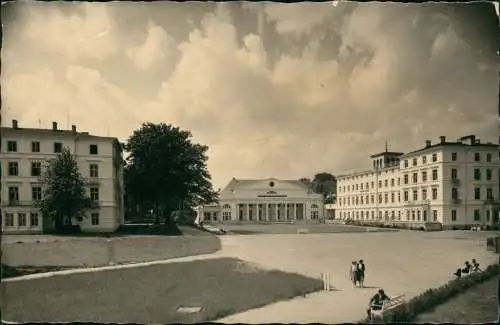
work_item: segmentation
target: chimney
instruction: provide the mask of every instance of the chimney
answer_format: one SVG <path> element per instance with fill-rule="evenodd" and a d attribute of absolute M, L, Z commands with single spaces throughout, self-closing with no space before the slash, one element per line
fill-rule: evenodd
<path fill-rule="evenodd" d="M 52 122 L 52 128 L 53 130 L 57 130 L 57 122 L 53 121 L 55 122 Z"/>
<path fill-rule="evenodd" d="M 470 140 L 471 145 L 475 144 L 476 143 L 476 139 L 475 135 L 471 135 L 470 137 L 471 141 Z"/>
<path fill-rule="evenodd" d="M 481 143 L 480 139 L 476 139 L 475 142 L 476 144 L 480 144 Z"/>
<path fill-rule="evenodd" d="M 431 140 L 426 140 L 426 146 L 425 144 L 426 148 L 432 147 L 431 146 Z"/>
<path fill-rule="evenodd" d="M 77 129 L 76 131 L 76 125 L 72 125 L 72 132 L 76 133 Z"/>
<path fill-rule="evenodd" d="M 13 121 L 12 119 L 12 127 L 15 129 L 19 128 L 18 127 L 18 121 L 14 119 Z"/>
<path fill-rule="evenodd" d="M 445 143 L 446 141 L 446 137 L 444 136 L 440 136 L 440 143 Z"/>

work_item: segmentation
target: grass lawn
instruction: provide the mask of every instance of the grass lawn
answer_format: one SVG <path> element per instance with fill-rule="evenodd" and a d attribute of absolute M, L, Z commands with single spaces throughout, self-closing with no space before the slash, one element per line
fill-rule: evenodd
<path fill-rule="evenodd" d="M 48 232 L 45 234 L 51 234 L 59 236 L 80 237 L 117 237 L 133 235 L 147 235 L 170 236 L 179 236 L 183 235 L 182 228 L 175 224 L 170 225 L 162 224 L 157 225 L 153 224 L 126 224 L 120 226 L 115 232 L 109 233 L 76 232 L 58 233 L 53 232 L 53 233 Z"/>
<path fill-rule="evenodd" d="M 498 304 L 497 291 L 498 277 L 489 281 L 472 287 L 462 294 L 457 297 L 452 299 L 437 307 L 432 311 L 419 315 L 415 321 L 417 323 L 444 323 L 465 324 L 490 323 L 496 321 L 498 316 Z"/>
<path fill-rule="evenodd" d="M 99 266 L 107 265 L 111 255 L 114 263 L 140 262 L 214 253 L 221 249 L 220 238 L 209 233 L 187 227 L 185 236 L 129 236 L 112 238 L 110 243 L 104 238 L 72 238 L 59 241 L 47 241 L 20 243 L 2 243 L 2 263 L 15 267 L 24 266 L 63 266 L 68 267 Z"/>
<path fill-rule="evenodd" d="M 187 323 L 212 321 L 232 314 L 320 290 L 322 286 L 321 280 L 308 278 L 301 275 L 260 269 L 253 265 L 234 258 L 219 258 L 179 263 L 61 276 L 39 279 L 3 283 L 3 301 L 9 301 L 2 309 L 5 320 L 20 322 L 73 322 L 80 321 L 124 323 Z M 201 311 L 194 313 L 183 313 L 178 311 L 179 307 L 201 307 Z"/>
<path fill-rule="evenodd" d="M 214 224 L 214 226 L 222 228 L 229 234 L 245 235 L 262 234 L 297 234 L 298 231 L 306 228 L 308 233 L 354 233 L 367 232 L 367 227 L 332 224 L 316 224 L 312 223 L 310 224 Z M 382 232 L 399 231 L 394 229 L 376 228 L 370 228 L 368 232 Z"/>

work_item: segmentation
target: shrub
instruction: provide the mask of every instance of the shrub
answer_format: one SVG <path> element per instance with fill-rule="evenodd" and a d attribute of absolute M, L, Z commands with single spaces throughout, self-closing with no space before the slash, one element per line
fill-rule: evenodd
<path fill-rule="evenodd" d="M 500 264 L 495 264 L 487 267 L 484 271 L 471 274 L 460 279 L 456 279 L 452 280 L 438 288 L 431 288 L 391 311 L 385 314 L 383 318 L 383 323 L 393 323 L 410 322 L 414 320 L 416 316 L 424 312 L 431 310 L 441 304 L 461 293 L 473 286 L 477 284 L 483 283 L 500 274 Z M 361 322 L 366 323 L 370 321 L 369 319 L 365 319 Z"/>
<path fill-rule="evenodd" d="M 2 280 L 4 278 L 14 277 L 22 275 L 22 272 L 18 271 L 17 269 L 4 264 L 1 264 L 1 276 Z"/>

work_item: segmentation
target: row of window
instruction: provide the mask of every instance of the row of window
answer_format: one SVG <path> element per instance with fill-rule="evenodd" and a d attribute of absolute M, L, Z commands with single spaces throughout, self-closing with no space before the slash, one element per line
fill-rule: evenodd
<path fill-rule="evenodd" d="M 15 186 L 9 186 L 8 188 L 8 192 L 9 202 L 13 204 L 20 201 L 19 200 L 19 187 Z M 33 201 L 37 201 L 42 199 L 42 188 L 39 186 L 32 186 L 32 199 Z M 99 199 L 99 188 L 97 187 L 90 187 L 89 191 L 90 193 L 90 198 L 93 200 L 98 201 Z"/>
<path fill-rule="evenodd" d="M 375 189 L 375 181 L 370 182 L 362 183 L 344 186 L 339 186 L 339 192 L 348 192 L 353 191 Z M 475 168 L 473 171 L 474 180 L 478 181 L 482 181 L 482 172 L 480 168 Z M 493 173 L 492 169 L 485 169 L 485 181 L 491 181 L 493 177 Z M 451 176 L 450 174 L 452 180 L 457 180 L 459 171 L 458 168 L 452 168 L 451 171 Z M 433 169 L 431 172 L 431 181 L 438 181 L 438 169 Z M 389 180 L 385 179 L 384 181 L 380 180 L 378 182 L 378 188 L 389 187 Z M 421 182 L 428 182 L 428 171 L 421 171 Z M 412 183 L 414 184 L 419 182 L 418 172 L 413 172 L 411 176 Z M 408 186 L 410 178 L 410 174 L 403 174 L 403 184 Z M 397 180 L 397 185 L 400 186 L 400 178 L 394 179 L 393 177 L 390 181 L 390 186 L 394 187 Z M 499 179 L 500 177 L 500 170 L 499 172 Z"/>
<path fill-rule="evenodd" d="M 20 176 L 19 167 L 19 162 L 8 162 L 8 176 Z M 31 171 L 30 175 L 33 177 L 36 177 L 41 175 L 42 167 L 42 163 L 40 162 L 31 162 Z M 90 165 L 89 163 L 89 173 L 90 177 L 95 178 L 99 177 L 99 165 L 95 163 L 91 163 Z"/>
<path fill-rule="evenodd" d="M 29 215 L 29 224 L 27 223 L 28 219 L 27 218 L 27 214 L 23 212 L 17 212 L 17 221 L 14 213 L 5 213 L 5 218 L 3 224 L 7 227 L 40 227 L 40 217 L 38 212 L 31 212 Z M 100 217 L 99 213 L 91 213 L 91 225 L 99 225 Z"/>
<path fill-rule="evenodd" d="M 338 202 L 340 206 L 345 205 L 352 205 L 375 204 L 375 195 L 364 195 L 345 197 L 340 197 Z M 396 203 L 396 192 L 379 194 L 377 204 L 388 203 Z M 480 187 L 474 187 L 474 200 L 482 200 L 481 193 L 482 192 Z M 486 190 L 486 200 L 493 200 L 493 188 L 488 187 Z M 431 200 L 438 200 L 438 188 L 431 188 Z M 459 193 L 457 188 L 452 188 L 451 193 L 452 199 L 456 200 L 459 199 Z M 427 189 L 421 189 L 421 200 L 428 200 L 428 194 Z M 412 192 L 412 201 L 418 201 L 418 190 L 414 189 Z M 403 201 L 408 203 L 409 199 L 409 191 L 405 190 L 403 193 Z M 401 202 L 401 193 L 397 191 L 397 202 Z"/>
<path fill-rule="evenodd" d="M 285 217 L 281 215 L 280 210 L 277 210 L 276 220 L 290 220 L 294 217 L 298 220 L 303 220 L 304 216 L 300 213 L 295 216 L 293 216 L 289 210 Z M 248 218 L 249 221 L 262 221 L 267 220 L 261 210 L 255 217 L 255 220 L 253 213 L 249 213 Z M 222 211 L 222 219 L 225 221 L 231 221 L 231 211 Z M 319 210 L 311 210 L 311 220 L 319 220 Z M 240 221 L 244 221 L 245 219 L 244 213 L 241 209 L 238 216 Z M 214 220 L 216 220 L 216 215 L 214 215 Z"/>
<path fill-rule="evenodd" d="M 31 212 L 29 216 L 29 225 L 27 222 L 27 214 L 22 212 L 18 212 L 20 213 L 17 213 L 17 226 L 20 227 L 39 227 L 40 223 L 39 222 L 39 214 L 35 212 Z M 14 213 L 5 213 L 5 218 L 3 224 L 7 227 L 12 227 L 16 226 L 15 220 L 14 217 Z"/>
<path fill-rule="evenodd" d="M 257 208 L 261 209 L 265 209 L 267 204 L 240 204 L 238 205 L 240 209 L 245 207 L 248 206 L 250 210 L 252 209 L 254 205 L 259 207 Z M 284 207 L 285 205 L 292 206 L 298 206 L 301 208 L 303 207 L 303 203 L 297 203 L 299 204 L 293 203 L 271 203 L 271 205 L 274 204 L 278 206 L 279 207 Z M 228 204 L 224 204 L 222 207 L 223 210 L 227 209 L 225 210 L 231 209 L 231 206 Z M 311 204 L 311 209 L 317 209 L 320 207 L 316 204 Z"/>
<path fill-rule="evenodd" d="M 391 221 L 421 221 L 426 222 L 428 218 L 427 215 L 427 210 L 413 210 L 411 211 L 407 210 L 405 214 L 398 210 L 396 216 L 396 211 L 378 211 L 378 215 L 376 218 L 376 214 L 373 210 L 371 211 L 357 211 L 353 212 L 347 211 L 341 212 L 341 217 L 344 219 L 363 220 L 382 221 L 380 220 Z M 474 209 L 474 221 L 481 221 L 481 209 Z M 451 221 L 457 221 L 457 210 L 453 209 L 451 211 Z M 436 222 L 438 219 L 438 210 L 432 210 L 432 221 Z M 491 217 L 491 213 L 489 209 L 486 212 L 486 221 L 489 222 Z"/>
<path fill-rule="evenodd" d="M 479 163 L 482 159 L 481 153 L 475 151 L 474 156 L 474 161 Z M 451 161 L 457 161 L 458 159 L 458 154 L 457 152 L 453 152 L 452 154 L 451 152 Z M 486 153 L 486 162 L 492 162 L 492 154 L 490 153 Z M 421 163 L 426 165 L 427 161 L 427 156 L 425 155 L 421 157 Z M 414 158 L 410 161 L 412 161 L 412 166 L 417 166 L 418 164 L 418 158 Z M 431 155 L 432 162 L 437 162 L 437 154 L 435 153 Z M 409 167 L 409 160 L 404 160 L 404 166 L 405 168 Z"/>
<path fill-rule="evenodd" d="M 17 141 L 12 140 L 8 140 L 10 141 L 7 141 L 7 151 L 10 152 L 18 152 L 18 146 Z M 39 141 L 35 141 L 31 142 L 31 152 L 36 153 L 42 152 L 41 151 L 41 145 Z M 53 145 L 53 151 L 54 153 L 58 153 L 62 152 L 63 147 L 63 143 L 59 142 L 54 142 Z M 96 144 L 90 144 L 89 147 L 89 154 L 92 155 L 98 155 L 98 145 Z"/>

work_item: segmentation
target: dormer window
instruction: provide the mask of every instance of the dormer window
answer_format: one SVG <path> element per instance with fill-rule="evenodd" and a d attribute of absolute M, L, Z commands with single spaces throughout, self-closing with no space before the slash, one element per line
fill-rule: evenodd
<path fill-rule="evenodd" d="M 270 182 L 269 183 L 269 187 L 274 187 L 275 183 L 272 181 Z"/>

